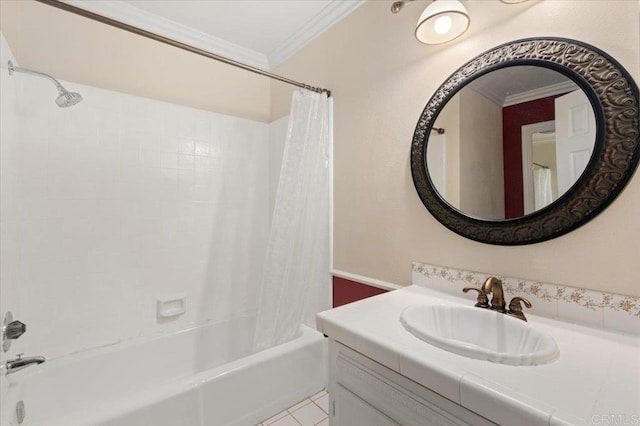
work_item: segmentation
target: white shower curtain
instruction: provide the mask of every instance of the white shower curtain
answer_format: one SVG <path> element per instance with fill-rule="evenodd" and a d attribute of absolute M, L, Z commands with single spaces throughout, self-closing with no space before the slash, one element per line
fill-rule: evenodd
<path fill-rule="evenodd" d="M 535 210 L 538 210 L 548 205 L 553 201 L 552 197 L 551 174 L 551 170 L 547 168 L 536 168 L 534 171 L 534 190 Z"/>
<path fill-rule="evenodd" d="M 295 337 L 300 325 L 304 322 L 314 326 L 315 313 L 330 308 L 330 202 L 331 122 L 332 100 L 326 95 L 299 89 L 293 96 L 280 176 L 264 267 L 261 295 L 254 340 L 254 349 L 261 350 L 287 341 Z"/>

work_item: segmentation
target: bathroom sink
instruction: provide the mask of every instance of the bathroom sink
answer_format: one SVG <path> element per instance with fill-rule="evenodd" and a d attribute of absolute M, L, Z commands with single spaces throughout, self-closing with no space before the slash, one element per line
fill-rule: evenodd
<path fill-rule="evenodd" d="M 559 350 L 553 337 L 536 329 L 524 321 L 487 309 L 454 305 L 410 305 L 402 311 L 400 320 L 405 329 L 421 340 L 445 350 L 467 357 L 491 361 L 497 363 L 511 365 L 535 365 L 548 363 L 558 358 Z"/>

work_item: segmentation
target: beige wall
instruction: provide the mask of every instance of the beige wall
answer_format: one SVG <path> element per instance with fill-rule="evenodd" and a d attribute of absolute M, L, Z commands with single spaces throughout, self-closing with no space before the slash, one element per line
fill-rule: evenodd
<path fill-rule="evenodd" d="M 409 161 L 410 143 L 417 119 L 427 101 L 442 81 L 458 67 L 479 53 L 496 45 L 519 38 L 544 35 L 575 38 L 594 45 L 608 52 L 621 62 L 633 76 L 638 76 L 638 1 L 576 1 L 548 0 L 509 5 L 496 1 L 465 1 L 472 18 L 470 30 L 458 40 L 442 46 L 422 46 L 413 37 L 414 25 L 427 2 L 410 2 L 398 16 L 389 12 L 390 1 L 369 1 L 311 43 L 275 71 L 309 83 L 330 88 L 335 95 L 335 250 L 335 269 L 400 284 L 410 284 L 411 261 L 419 261 L 640 296 L 640 270 L 635 266 L 640 256 L 640 173 L 636 175 L 615 202 L 594 220 L 565 236 L 539 244 L 515 247 L 492 246 L 471 241 L 449 231 L 429 214 L 418 199 L 411 177 Z M 291 90 L 273 82 L 272 89 L 272 119 L 287 115 Z"/>
<path fill-rule="evenodd" d="M 270 116 L 270 84 L 268 79 L 188 52 L 29 0 L 11 1 L 1 0 L 1 29 L 20 66 L 48 73 L 59 79 L 197 108 L 267 122 Z"/>
<path fill-rule="evenodd" d="M 480 218 L 493 219 L 505 219 L 504 190 L 504 179 L 502 131 L 502 107 L 496 104 L 473 89 L 469 87 L 459 92 L 460 98 L 460 211 Z"/>

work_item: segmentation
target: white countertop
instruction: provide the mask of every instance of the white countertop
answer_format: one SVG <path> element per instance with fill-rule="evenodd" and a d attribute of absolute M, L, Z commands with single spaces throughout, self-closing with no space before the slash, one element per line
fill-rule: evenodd
<path fill-rule="evenodd" d="M 640 425 L 640 338 L 553 320 L 533 315 L 527 315 L 530 325 L 553 336 L 559 346 L 560 356 L 556 361 L 540 366 L 510 366 L 464 357 L 438 348 L 420 340 L 404 329 L 400 322 L 400 314 L 405 307 L 423 302 L 456 303 L 468 306 L 470 301 L 430 289 L 414 285 L 317 314 L 318 326 L 323 333 L 360 353 L 498 424 L 507 425 L 603 425 L 611 424 Z"/>

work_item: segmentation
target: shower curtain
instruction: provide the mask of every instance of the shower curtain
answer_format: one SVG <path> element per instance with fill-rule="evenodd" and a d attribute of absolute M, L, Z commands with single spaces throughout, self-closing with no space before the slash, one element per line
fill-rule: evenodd
<path fill-rule="evenodd" d="M 292 340 L 303 322 L 313 327 L 315 314 L 322 310 L 330 308 L 330 193 L 332 100 L 326 95 L 299 89 L 293 96 L 282 164 L 264 267 L 261 294 L 254 340 L 254 350 L 260 350 Z"/>
<path fill-rule="evenodd" d="M 534 171 L 534 190 L 535 210 L 538 210 L 548 205 L 552 202 L 551 170 L 547 168 L 536 168 Z"/>

